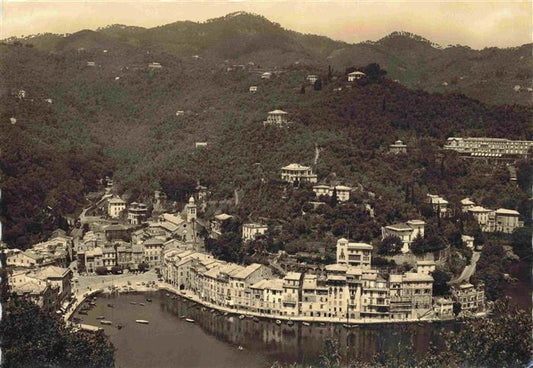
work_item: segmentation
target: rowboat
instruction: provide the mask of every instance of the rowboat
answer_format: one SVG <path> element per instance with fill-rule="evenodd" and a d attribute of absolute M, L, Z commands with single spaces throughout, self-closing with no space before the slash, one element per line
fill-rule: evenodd
<path fill-rule="evenodd" d="M 195 321 L 193 319 L 187 318 L 184 320 L 190 323 L 194 323 Z"/>
<path fill-rule="evenodd" d="M 112 325 L 112 322 L 107 320 L 102 320 L 99 322 L 103 325 Z"/>
<path fill-rule="evenodd" d="M 135 305 L 138 303 L 132 301 L 131 303 L 130 301 L 130 304 Z"/>
<path fill-rule="evenodd" d="M 136 320 L 136 323 L 144 324 L 148 324 L 150 322 L 146 320 Z"/>
<path fill-rule="evenodd" d="M 246 317 L 244 315 L 240 315 L 239 318 L 241 320 L 242 320 Z"/>
<path fill-rule="evenodd" d="M 303 325 L 306 326 L 310 326 L 310 323 L 306 322 L 302 322 Z"/>
<path fill-rule="evenodd" d="M 277 319 L 279 320 L 277 320 L 274 322 L 278 325 L 281 325 L 282 321 L 281 323 L 281 320 Z"/>
<path fill-rule="evenodd" d="M 95 318 L 101 320 L 105 319 L 105 317 L 103 316 L 99 316 Z"/>

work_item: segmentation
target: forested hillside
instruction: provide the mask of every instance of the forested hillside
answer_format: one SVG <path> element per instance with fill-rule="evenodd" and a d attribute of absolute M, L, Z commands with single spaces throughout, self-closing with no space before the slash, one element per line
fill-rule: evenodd
<path fill-rule="evenodd" d="M 248 15 L 239 15 L 202 24 L 182 22 L 149 30 L 115 26 L 94 32 L 88 31 L 55 39 L 50 35 L 23 41 L 36 46 L 4 45 L 0 46 L 2 150 L 1 165 L 5 242 L 26 247 L 34 235 L 57 224 L 59 216 L 74 212 L 83 201 L 83 194 L 94 189 L 99 178 L 112 172 L 121 191 L 149 194 L 162 187 L 172 197 L 175 190 L 198 180 L 209 185 L 214 200 L 230 199 L 237 188 L 241 193 L 241 205 L 233 210 L 251 219 L 261 216 L 291 219 L 301 198 L 289 203 L 277 183 L 280 167 L 290 163 L 313 164 L 317 148 L 321 151 L 315 169 L 321 181 L 327 178 L 366 188 L 376 194 L 375 208 L 380 223 L 410 218 L 418 213 L 417 204 L 428 190 L 456 200 L 469 195 L 484 205 L 523 208 L 527 198 L 516 188 L 506 184 L 506 171 L 488 164 L 463 161 L 453 155 L 443 156 L 438 150 L 448 136 L 488 136 L 531 140 L 530 108 L 517 105 L 489 106 L 460 94 L 439 94 L 410 89 L 395 81 L 389 73 L 383 77 L 377 64 L 366 68 L 370 78 L 363 83 L 348 83 L 343 68 L 315 62 L 341 45 L 328 39 L 286 31 L 264 19 Z M 292 126 L 282 129 L 262 127 L 268 111 L 276 109 L 288 111 Z M 394 157 L 387 153 L 388 145 L 401 138 L 410 147 L 410 155 Z M 318 74 L 322 80 L 320 89 L 304 81 L 308 74 Z M 443 52 L 424 41 L 409 38 L 423 49 Z M 233 44 L 239 44 L 236 55 L 225 55 Z M 260 79 L 262 71 L 273 71 L 272 79 Z M 188 36 L 200 31 L 203 44 Z M 207 148 L 194 149 L 197 141 L 208 142 Z M 160 69 L 147 68 L 152 61 L 162 64 Z M 248 92 L 251 85 L 259 86 L 256 94 Z M 233 34 L 236 26 L 249 31 Z M 367 63 L 349 65 L 365 68 Z M 392 41 L 382 40 L 383 48 Z M 239 55 L 238 60 L 225 60 Z"/>
<path fill-rule="evenodd" d="M 201 23 L 186 21 L 181 21 L 148 29 L 123 25 L 113 25 L 93 31 L 86 30 L 66 35 L 42 34 L 6 40 L 31 45 L 43 51 L 63 52 L 76 49 L 116 51 L 127 47 L 155 52 L 163 52 L 186 59 L 195 55 L 212 62 L 228 61 L 235 64 L 245 64 L 251 61 L 266 68 L 283 67 L 296 63 L 322 68 L 332 65 L 337 71 L 353 65 L 365 65 L 375 62 L 386 68 L 392 80 L 397 80 L 403 85 L 432 92 L 448 93 L 452 92 L 461 93 L 489 104 L 518 104 L 531 106 L 533 99 L 531 80 L 532 57 L 531 44 L 506 49 L 490 48 L 476 50 L 460 45 L 448 45 L 443 47 L 410 32 L 395 32 L 377 41 L 369 41 L 356 44 L 335 41 L 323 36 L 307 35 L 287 30 L 263 17 L 243 12 L 237 12 Z"/>

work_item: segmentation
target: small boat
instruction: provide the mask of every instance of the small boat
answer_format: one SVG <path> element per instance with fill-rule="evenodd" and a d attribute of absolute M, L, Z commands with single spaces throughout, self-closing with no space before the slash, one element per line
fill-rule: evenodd
<path fill-rule="evenodd" d="M 255 317 L 253 319 L 254 322 L 259 322 L 259 318 Z"/>
<path fill-rule="evenodd" d="M 241 346 L 239 346 L 238 349 L 239 350 L 241 351 L 245 349 Z"/>
<path fill-rule="evenodd" d="M 80 310 L 78 313 L 82 315 L 87 315 L 88 313 L 84 310 Z"/>
<path fill-rule="evenodd" d="M 149 324 L 149 321 L 145 320 L 136 320 L 136 323 L 145 324 Z"/>
<path fill-rule="evenodd" d="M 227 316 L 230 314 L 228 312 L 223 312 L 225 313 L 222 315 Z"/>
<path fill-rule="evenodd" d="M 353 325 L 345 323 L 344 325 L 343 323 L 343 327 L 350 329 L 350 328 L 354 328 L 356 326 L 354 325 Z"/>
<path fill-rule="evenodd" d="M 96 303 L 94 302 L 90 302 L 89 305 L 92 306 L 96 306 Z"/>
<path fill-rule="evenodd" d="M 114 305 L 110 303 L 106 305 L 109 306 L 107 307 L 114 308 Z"/>
<path fill-rule="evenodd" d="M 117 330 L 118 328 L 119 330 L 123 328 L 124 327 L 120 324 L 118 324 L 117 326 Z"/>
<path fill-rule="evenodd" d="M 246 317 L 245 316 L 241 314 L 239 317 L 240 320 L 242 320 Z"/>
<path fill-rule="evenodd" d="M 168 297 L 171 295 L 168 293 L 166 293 L 165 296 Z"/>
<path fill-rule="evenodd" d="M 146 298 L 147 303 L 148 302 L 152 302 L 152 299 L 148 298 Z"/>
<path fill-rule="evenodd" d="M 107 320 L 102 320 L 99 322 L 103 325 L 112 325 L 112 322 Z"/>
<path fill-rule="evenodd" d="M 202 307 L 202 311 L 205 312 L 206 312 L 207 309 L 204 307 Z"/>
<path fill-rule="evenodd" d="M 105 319 L 105 317 L 103 316 L 99 316 L 95 318 L 101 320 Z"/>
<path fill-rule="evenodd" d="M 194 323 L 195 322 L 194 319 L 187 318 L 184 320 L 190 323 Z"/>
<path fill-rule="evenodd" d="M 139 303 L 140 306 L 145 306 L 145 304 L 143 303 Z"/>
<path fill-rule="evenodd" d="M 281 320 L 277 319 L 279 320 L 277 320 L 274 322 L 278 325 L 281 325 L 282 321 L 281 323 Z"/>
<path fill-rule="evenodd" d="M 186 317 L 186 315 L 184 315 L 180 316 L 181 319 L 185 319 Z"/>
<path fill-rule="evenodd" d="M 310 326 L 310 323 L 308 322 L 303 322 L 301 323 L 305 326 Z"/>
<path fill-rule="evenodd" d="M 132 301 L 131 303 L 130 301 L 130 304 L 135 305 L 138 303 Z"/>
<path fill-rule="evenodd" d="M 213 309 L 211 309 L 210 312 L 213 313 L 216 311 Z"/>
<path fill-rule="evenodd" d="M 290 319 L 287 323 L 287 325 L 292 326 L 294 325 L 294 322 L 291 320 Z"/>

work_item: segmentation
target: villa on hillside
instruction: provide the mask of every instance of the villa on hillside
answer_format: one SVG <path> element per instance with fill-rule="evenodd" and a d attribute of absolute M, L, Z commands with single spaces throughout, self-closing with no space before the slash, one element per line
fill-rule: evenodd
<path fill-rule="evenodd" d="M 287 118 L 288 114 L 287 112 L 280 110 L 274 110 L 269 112 L 268 113 L 267 120 L 263 122 L 264 127 L 265 126 L 271 126 L 282 127 L 288 125 L 289 123 Z"/>
<path fill-rule="evenodd" d="M 431 206 L 433 210 L 433 212 L 438 214 L 441 218 L 449 215 L 448 210 L 448 208 L 449 202 L 442 197 L 438 195 L 430 194 L 428 192 L 427 197 L 427 201 Z"/>
<path fill-rule="evenodd" d="M 250 86 L 249 88 L 249 92 L 254 93 L 256 93 L 258 89 L 258 87 L 256 86 Z"/>
<path fill-rule="evenodd" d="M 400 238 L 403 244 L 402 251 L 404 253 L 410 252 L 410 245 L 418 235 L 424 237 L 425 222 L 421 220 L 411 220 L 406 223 L 400 223 L 383 227 L 382 228 L 382 240 L 390 236 L 396 236 Z"/>
<path fill-rule="evenodd" d="M 342 238 L 337 241 L 336 250 L 337 248 L 337 262 L 340 264 L 344 264 L 350 266 L 365 268 L 371 268 L 371 257 L 373 246 L 369 244 L 363 243 L 357 243 L 349 242 L 346 238 Z"/>
<path fill-rule="evenodd" d="M 313 186 L 313 190 L 316 194 L 317 198 L 319 198 L 322 196 L 326 196 L 331 197 L 335 191 L 336 195 L 338 201 L 343 202 L 350 200 L 350 193 L 353 189 L 350 187 L 341 185 L 331 186 L 322 184 Z"/>
<path fill-rule="evenodd" d="M 359 80 L 367 76 L 366 75 L 366 74 L 360 71 L 355 71 L 348 74 L 348 81 L 351 82 L 356 81 L 354 80 Z"/>
<path fill-rule="evenodd" d="M 247 241 L 255 239 L 258 235 L 264 235 L 268 229 L 268 226 L 263 224 L 255 223 L 246 223 L 242 225 L 242 237 L 243 241 Z"/>
<path fill-rule="evenodd" d="M 318 76 L 313 74 L 309 74 L 311 75 L 307 75 L 306 80 L 312 84 L 313 84 L 318 80 Z"/>
<path fill-rule="evenodd" d="M 317 183 L 317 175 L 313 173 L 311 167 L 301 165 L 296 163 L 291 164 L 281 168 L 281 180 L 289 183 L 302 182 Z"/>
<path fill-rule="evenodd" d="M 396 140 L 395 143 L 391 144 L 389 147 L 389 152 L 393 154 L 406 154 L 407 152 L 407 145 L 406 145 L 400 140 Z"/>

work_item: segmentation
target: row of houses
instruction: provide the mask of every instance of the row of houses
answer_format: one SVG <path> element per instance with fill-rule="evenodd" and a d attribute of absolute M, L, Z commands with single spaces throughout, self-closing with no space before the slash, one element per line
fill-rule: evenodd
<path fill-rule="evenodd" d="M 259 264 L 244 266 L 220 261 L 205 253 L 176 249 L 168 250 L 164 253 L 162 269 L 165 281 L 177 289 L 194 294 L 198 299 L 211 305 L 223 307 L 238 313 L 246 313 L 251 312 L 270 317 L 301 318 L 320 321 L 397 320 L 430 319 L 435 318 L 446 319 L 453 318 L 453 300 L 444 298 L 432 298 L 433 279 L 427 270 L 386 275 L 371 267 L 372 246 L 368 244 L 352 243 L 345 239 L 339 239 L 337 245 L 337 264 L 326 265 L 324 272 L 312 273 L 289 272 L 282 278 L 273 278 L 269 268 Z M 473 303 L 470 309 L 474 311 L 484 310 L 484 295 L 474 309 Z"/>
<path fill-rule="evenodd" d="M 525 157 L 529 154 L 530 150 L 533 146 L 533 141 L 524 141 L 512 140 L 501 138 L 479 137 L 449 137 L 443 148 L 447 150 L 457 151 L 460 155 L 474 157 L 494 158 L 517 157 Z"/>

